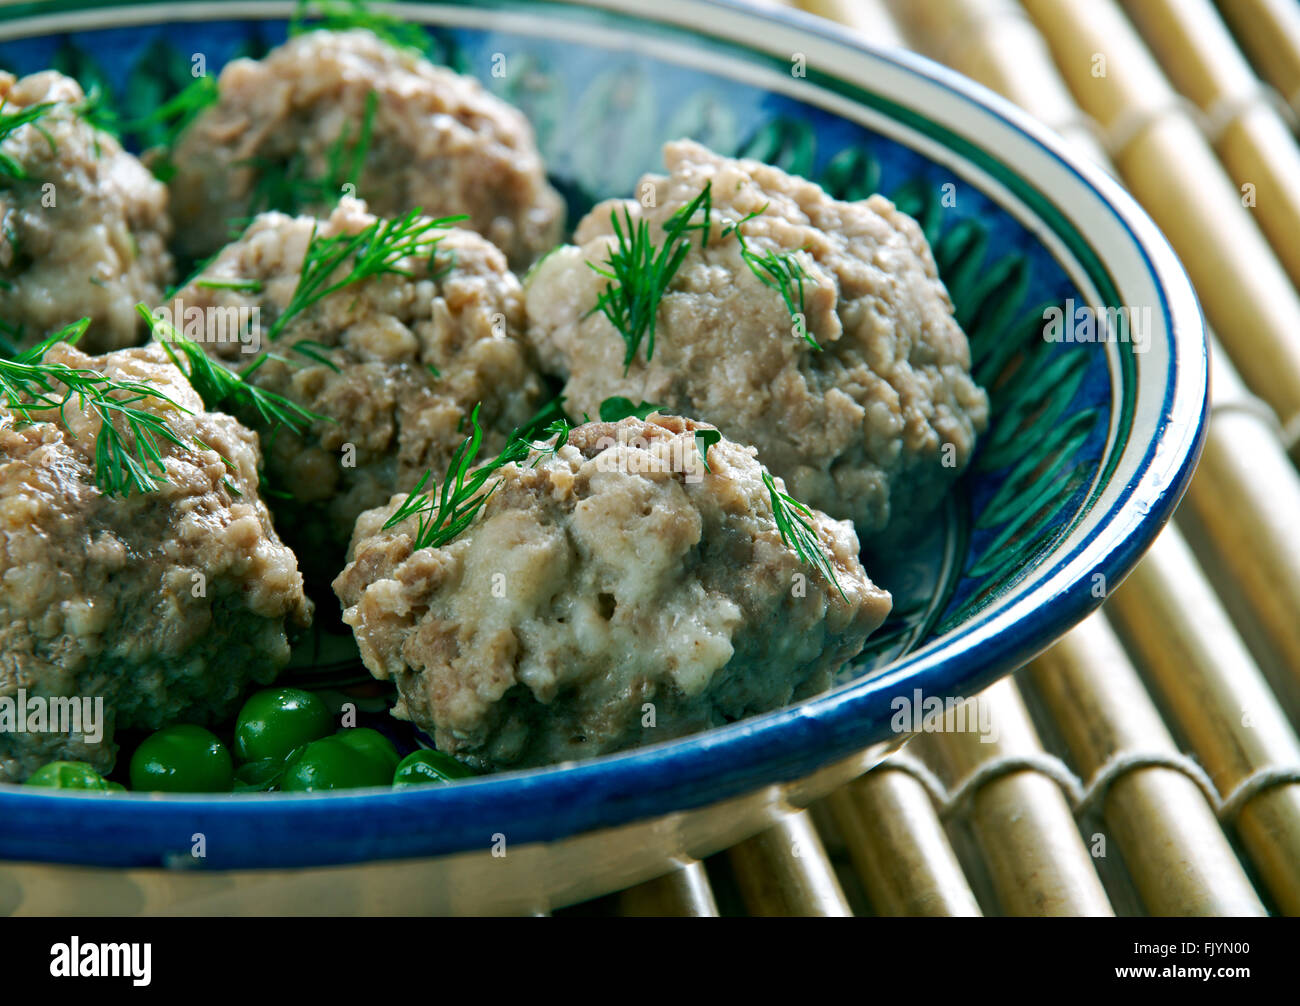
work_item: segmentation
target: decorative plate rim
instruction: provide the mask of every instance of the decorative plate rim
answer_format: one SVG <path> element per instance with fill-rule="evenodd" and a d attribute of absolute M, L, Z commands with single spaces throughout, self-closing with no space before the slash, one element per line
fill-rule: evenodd
<path fill-rule="evenodd" d="M 1168 356 L 1163 373 L 1132 359 L 1141 380 L 1158 390 L 1142 407 L 1154 418 L 1154 433 L 1139 458 L 1127 460 L 1137 479 L 1105 488 L 1111 499 L 1090 498 L 1086 533 L 1065 535 L 1032 578 L 958 628 L 888 667 L 791 707 L 672 741 L 577 763 L 398 793 L 382 790 L 319 795 L 241 796 L 51 795 L 0 785 L 0 859 L 113 866 L 160 866 L 198 831 L 207 836 L 207 869 L 315 866 L 438 855 L 488 848 L 494 832 L 506 833 L 512 845 L 542 842 L 711 804 L 770 785 L 792 782 L 884 738 L 891 700 L 903 686 L 937 696 L 971 696 L 1038 653 L 1101 604 L 1090 588 L 1093 573 L 1119 584 L 1168 520 L 1187 485 L 1205 439 L 1208 363 L 1205 329 L 1194 291 L 1171 247 L 1142 209 L 1109 174 L 1068 152 L 1065 142 L 1001 97 L 956 73 L 912 53 L 877 46 L 799 12 L 753 9 L 733 0 L 588 0 L 576 3 L 446 0 L 420 7 L 421 20 L 464 6 L 548 14 L 548 9 L 636 18 L 689 43 L 718 42 L 768 60 L 774 55 L 761 43 L 717 38 L 723 22 L 748 25 L 755 40 L 765 28 L 785 30 L 784 38 L 843 51 L 862 65 L 855 73 L 841 64 L 824 82 L 841 93 L 868 93 L 867 66 L 941 93 L 970 116 L 1052 163 L 1051 174 L 1031 180 L 973 141 L 913 108 L 924 129 L 973 145 L 1027 195 L 1039 199 L 1078 242 L 1113 292 L 1149 280 Z M 208 0 L 115 4 L 110 0 L 58 0 L 16 5 L 0 14 L 0 21 L 70 10 L 156 13 L 165 5 L 174 22 L 177 7 L 220 9 L 227 17 L 280 18 L 291 4 L 213 4 Z M 1116 246 L 1113 254 L 1139 259 L 1146 276 L 1116 279 L 1085 237 L 1116 225 L 1129 247 Z M 1083 189 L 1110 220 L 1077 224 L 1038 187 L 1050 181 Z"/>

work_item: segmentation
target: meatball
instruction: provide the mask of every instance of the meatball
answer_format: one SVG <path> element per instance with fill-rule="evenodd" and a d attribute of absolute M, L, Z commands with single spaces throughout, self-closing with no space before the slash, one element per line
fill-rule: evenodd
<path fill-rule="evenodd" d="M 33 122 L 18 127 L 0 143 L 0 152 L 12 167 L 0 173 L 0 315 L 16 343 L 28 346 L 63 326 L 88 316 L 92 322 L 81 343 L 87 350 L 102 351 L 140 343 L 145 329 L 135 310 L 136 302 L 156 303 L 172 277 L 172 262 L 166 246 L 170 231 L 167 189 L 111 136 L 93 127 L 81 115 L 85 97 L 76 81 L 49 70 L 20 79 L 0 71 L 0 97 L 6 117 L 43 104 L 50 106 Z"/>
<path fill-rule="evenodd" d="M 692 142 L 680 141 L 665 146 L 668 177 L 648 176 L 638 190 L 643 200 L 598 205 L 579 225 L 573 246 L 565 246 L 541 261 L 527 281 L 528 334 L 543 369 L 564 378 L 570 411 L 595 415 L 601 400 L 615 394 L 714 422 L 728 437 L 757 446 L 762 461 L 791 485 L 794 495 L 838 518 L 851 518 L 864 536 L 920 518 L 934 507 L 971 457 L 976 435 L 987 423 L 987 397 L 970 377 L 969 348 L 920 227 L 881 196 L 850 204 L 831 199 L 816 185 L 755 161 L 725 159 Z M 711 185 L 710 230 L 687 232 L 692 247 L 659 305 L 653 355 L 648 363 L 644 344 L 625 373 L 623 337 L 595 306 L 607 283 L 589 264 L 603 265 L 615 245 L 610 213 L 627 208 L 635 221 L 645 221 L 657 247 L 672 216 L 701 194 Z M 743 254 L 747 248 L 752 259 L 775 259 L 805 274 L 802 332 L 779 291 L 764 284 Z"/>
<path fill-rule="evenodd" d="M 367 668 L 378 678 L 394 680 L 400 697 L 394 712 L 433 734 L 439 748 L 482 769 L 536 766 L 653 743 L 767 710 L 828 688 L 837 669 L 856 655 L 890 610 L 891 596 L 871 582 L 860 563 L 854 528 L 813 511 L 808 519 L 830 561 L 839 589 L 801 561 L 781 537 L 756 451 L 722 439 L 708 448 L 708 470 L 704 469 L 694 431 L 711 428 L 677 417 L 651 415 L 649 419 L 578 425 L 559 450 L 500 468 L 498 483 L 473 524 L 448 545 L 414 550 L 412 518 L 385 531 L 400 497 L 358 520 L 352 561 L 334 583 Z"/>
<path fill-rule="evenodd" d="M 114 728 L 154 729 L 173 722 L 216 722 L 232 714 L 246 684 L 270 682 L 289 659 L 288 629 L 309 623 L 311 612 L 293 554 L 278 539 L 258 493 L 258 443 L 254 434 L 227 415 L 205 412 L 201 400 L 158 345 L 122 350 L 97 358 L 60 343 L 46 353 L 45 361 L 98 370 L 113 380 L 146 383 L 171 401 L 150 397 L 135 406 L 162 417 L 186 447 L 159 442 L 167 479 L 153 492 L 110 497 L 96 488 L 96 448 L 100 435 L 99 419 L 73 398 L 60 419 L 25 423 L 5 407 L 0 411 L 0 696 L 17 703 L 20 689 L 28 696 L 102 699 L 107 729 L 99 744 L 77 734 L 0 732 L 0 780 L 21 780 L 47 761 L 62 758 L 83 760 L 106 772 L 115 761 Z"/>
<path fill-rule="evenodd" d="M 251 382 L 288 398 L 321 416 L 300 438 L 283 428 L 265 442 L 269 482 L 293 498 L 273 501 L 279 523 L 311 574 L 330 581 L 338 572 L 358 514 L 411 487 L 427 469 L 439 478 L 465 435 L 461 426 L 477 403 L 485 430 L 484 449 L 498 451 L 511 431 L 530 420 L 542 402 L 544 389 L 522 340 L 523 302 L 521 287 L 500 251 L 476 233 L 454 229 L 440 232 L 436 255 L 406 258 L 391 272 L 344 286 L 288 321 L 276 339 L 259 347 L 275 355 L 253 371 Z M 265 334 L 292 299 L 309 243 L 360 233 L 376 221 L 359 201 L 345 198 L 325 222 L 273 213 L 258 216 L 240 240 L 228 246 L 171 303 L 177 327 L 187 318 L 258 318 L 256 331 Z M 235 366 L 247 365 L 257 341 L 200 337 L 209 352 Z M 343 278 L 350 265 L 345 261 L 331 281 Z"/>
<path fill-rule="evenodd" d="M 291 39 L 261 60 L 237 59 L 224 68 L 218 82 L 219 99 L 182 134 L 172 157 L 177 170 L 171 182 L 179 248 L 192 257 L 208 255 L 227 240 L 229 220 L 265 209 L 291 209 L 258 196 L 269 175 L 326 182 L 329 189 L 355 180 L 356 190 L 382 216 L 398 216 L 417 207 L 431 216 L 469 215 L 467 226 L 494 241 L 517 267 L 527 264 L 558 241 L 566 212 L 561 197 L 547 182 L 532 130 L 522 113 L 488 93 L 477 81 L 436 66 L 361 29 L 344 32 L 315 31 Z M 340 151 L 359 162 L 359 175 L 350 179 L 340 165 Z M 368 105 L 373 107 L 367 146 L 361 146 Z M 309 198 L 300 208 L 322 212 Z"/>

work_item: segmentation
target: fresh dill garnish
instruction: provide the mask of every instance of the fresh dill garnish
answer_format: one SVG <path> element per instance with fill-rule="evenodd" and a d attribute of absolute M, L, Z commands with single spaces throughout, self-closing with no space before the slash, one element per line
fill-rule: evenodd
<path fill-rule="evenodd" d="M 170 428 L 164 418 L 137 406 L 151 400 L 186 413 L 186 408 L 146 383 L 111 379 L 96 370 L 46 362 L 43 357 L 57 342 L 77 343 L 91 321 L 85 317 L 10 359 L 0 359 L 0 398 L 6 408 L 24 422 L 41 422 L 49 412 L 57 413 L 59 423 L 72 435 L 65 416 L 68 405 L 75 401 L 80 409 L 92 411 L 101 420 L 95 447 L 95 482 L 106 496 L 126 496 L 133 492 L 145 493 L 157 490 L 167 479 L 161 452 L 164 441 L 186 450 L 192 448 Z M 122 423 L 130 436 L 116 425 Z"/>
<path fill-rule="evenodd" d="M 353 139 L 351 122 L 346 122 L 327 154 L 324 175 L 314 175 L 308 172 L 306 159 L 298 153 L 282 161 L 254 157 L 240 163 L 255 169 L 256 179 L 250 201 L 250 216 L 273 210 L 293 215 L 307 208 L 327 208 L 334 205 L 349 187 L 355 194 L 370 146 L 379 97 L 373 89 L 367 95 L 357 136 Z"/>
<path fill-rule="evenodd" d="M 391 44 L 424 53 L 431 47 L 432 41 L 427 32 L 419 26 L 369 9 L 364 0 L 299 0 L 289 24 L 288 34 L 292 37 L 316 30 L 344 31 L 359 28 L 366 29 Z"/>
<path fill-rule="evenodd" d="M 229 470 L 233 472 L 237 470 L 233 462 L 232 462 L 218 451 L 204 442 L 196 436 L 192 439 L 199 447 L 217 453 L 222 462 Z M 243 493 L 238 488 L 228 477 L 223 478 L 223 484 L 231 495 L 237 498 L 242 497 Z"/>
<path fill-rule="evenodd" d="M 671 216 L 664 226 L 665 242 L 657 247 L 651 238 L 649 224 L 643 219 L 634 220 L 629 209 L 624 208 L 624 222 L 620 223 L 616 210 L 610 213 L 615 239 L 604 266 L 588 262 L 589 267 L 608 281 L 588 315 L 600 310 L 625 341 L 624 374 L 628 371 L 643 341 L 646 345 L 646 362 L 653 358 L 658 309 L 661 301 L 690 250 L 689 231 L 695 228 L 692 218 L 711 196 L 707 185 L 698 197 Z"/>
<path fill-rule="evenodd" d="M 261 293 L 265 285 L 258 279 L 222 278 L 200 278 L 193 281 L 196 287 L 207 289 L 223 289 Z"/>
<path fill-rule="evenodd" d="M 837 590 L 847 603 L 847 598 L 835 574 L 832 559 L 806 518 L 813 516 L 811 509 L 789 495 L 778 490 L 771 475 L 764 470 L 762 479 L 769 492 L 774 520 L 783 542 L 794 551 L 801 561 L 816 568 Z"/>
<path fill-rule="evenodd" d="M 628 398 L 621 396 L 613 396 L 603 400 L 599 407 L 599 417 L 602 422 L 616 422 L 629 417 L 633 417 L 643 420 L 652 412 L 659 410 L 660 406 L 642 400 L 639 405 L 635 404 Z"/>
<path fill-rule="evenodd" d="M 564 418 L 556 419 L 540 430 L 541 439 L 535 440 L 520 430 L 514 432 L 499 455 L 478 467 L 474 467 L 481 445 L 483 432 L 478 420 L 479 406 L 475 405 L 470 415 L 471 433 L 454 452 L 440 490 L 424 491 L 432 474 L 427 470 L 383 527 L 388 530 L 413 517 L 417 518 L 417 531 L 412 550 L 443 547 L 469 527 L 501 482 L 497 482 L 485 489 L 486 483 L 502 468 L 513 463 L 521 463 L 536 451 L 535 465 L 544 457 L 555 453 L 567 442 L 570 426 Z"/>
<path fill-rule="evenodd" d="M 588 261 L 588 266 L 607 280 L 595 306 L 584 317 L 601 311 L 625 341 L 624 374 L 629 370 L 643 340 L 646 344 L 646 362 L 653 358 L 659 304 L 690 251 L 690 233 L 699 231 L 701 249 L 707 249 L 713 228 L 713 206 L 710 180 L 695 198 L 671 214 L 663 226 L 664 242 L 657 247 L 651 238 L 649 224 L 643 219 L 635 220 L 625 206 L 621 222 L 616 211 L 610 214 L 615 240 L 602 267 Z M 799 323 L 802 336 L 815 350 L 821 348 L 804 322 L 806 270 L 793 251 L 769 249 L 761 254 L 750 249 L 741 227 L 766 211 L 767 204 L 733 222 L 724 222 L 719 229 L 720 240 L 734 235 L 741 247 L 742 259 L 759 281 L 780 294 L 792 319 Z"/>
<path fill-rule="evenodd" d="M 805 281 L 807 274 L 798 258 L 791 251 L 770 249 L 759 255 L 748 248 L 738 230 L 737 237 L 742 239 L 742 256 L 752 272 L 762 283 L 780 294 L 792 319 L 802 321 L 801 335 L 816 350 L 822 349 L 815 337 L 809 332 L 803 319 L 805 308 Z"/>
<path fill-rule="evenodd" d="M 130 139 L 142 145 L 160 150 L 150 166 L 156 178 L 166 183 L 176 172 L 170 155 L 179 137 L 202 112 L 219 100 L 216 76 L 206 75 L 195 77 L 175 94 L 147 112 L 135 117 L 122 117 L 98 88 L 93 88 L 78 109 L 80 117 L 94 127 L 126 140 Z"/>
<path fill-rule="evenodd" d="M 557 422 L 563 422 L 566 426 L 571 425 L 564 410 L 565 394 L 559 393 L 538 409 L 529 420 L 517 427 L 512 433 L 512 439 L 541 440 L 554 433 L 558 429 Z M 458 425 L 458 433 L 462 427 Z"/>
<path fill-rule="evenodd" d="M 721 440 L 721 432 L 715 429 L 699 429 L 694 432 L 694 440 L 699 452 L 706 471 L 711 471 L 707 457 L 709 448 Z"/>
<path fill-rule="evenodd" d="M 182 335 L 170 323 L 154 314 L 146 304 L 136 305 L 136 310 L 149 324 L 154 337 L 210 410 L 239 410 L 246 414 L 256 414 L 261 424 L 272 432 L 282 426 L 299 435 L 304 434 L 312 422 L 331 422 L 329 418 L 316 414 L 277 394 L 248 383 L 239 375 L 213 360 L 200 345 Z"/>
<path fill-rule="evenodd" d="M 337 373 L 341 373 L 340 369 L 326 354 L 331 348 L 317 341 L 304 339 L 293 344 L 291 350 Z"/>
<path fill-rule="evenodd" d="M 357 233 L 321 237 L 314 227 L 299 273 L 298 282 L 288 304 L 269 329 L 267 338 L 274 340 L 295 317 L 330 295 L 350 285 L 384 274 L 395 274 L 408 277 L 413 275 L 399 264 L 406 258 L 427 257 L 431 264 L 442 234 L 436 233 L 465 218 L 461 216 L 432 219 L 422 218 L 419 207 L 396 219 L 378 219 Z M 330 280 L 346 264 L 348 269 L 341 278 Z"/>
<path fill-rule="evenodd" d="M 741 227 L 767 211 L 768 203 L 756 210 L 752 211 L 736 222 L 725 224 L 721 230 L 722 238 L 734 234 L 741 247 L 742 258 L 751 271 L 763 284 L 779 293 L 792 319 L 799 323 L 802 336 L 813 349 L 820 351 L 821 347 L 814 336 L 808 331 L 805 318 L 805 281 L 809 276 L 795 252 L 783 249 L 769 249 L 760 254 L 750 248 Z"/>
<path fill-rule="evenodd" d="M 425 365 L 428 372 L 436 379 L 441 379 L 441 372 L 434 364 L 430 363 Z"/>
<path fill-rule="evenodd" d="M 0 101 L 0 143 L 2 143 L 21 127 L 29 125 L 39 129 L 53 151 L 57 148 L 51 136 L 39 126 L 39 120 L 55 105 L 51 101 L 29 106 L 16 112 L 5 112 L 6 103 Z M 29 178 L 26 169 L 12 157 L 0 150 L 0 174 L 10 179 L 21 181 Z"/>

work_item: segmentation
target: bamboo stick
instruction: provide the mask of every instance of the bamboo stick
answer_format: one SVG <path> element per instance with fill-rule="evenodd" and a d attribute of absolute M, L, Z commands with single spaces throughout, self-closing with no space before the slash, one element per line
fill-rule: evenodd
<path fill-rule="evenodd" d="M 1005 912 L 1012 914 L 1111 914 L 1109 904 L 1084 851 L 1064 799 L 1054 783 L 1032 772 L 1021 772 L 991 782 L 975 796 L 971 819 Z M 982 745 L 968 733 L 918 737 L 912 745 L 955 773 L 962 767 L 972 768 L 1000 748 L 1000 744 Z M 1008 679 L 981 695 L 979 701 L 993 703 L 995 721 L 1004 717 L 1016 739 L 1016 751 L 1043 754 L 1031 729 L 1017 734 L 1016 727 L 1027 725 L 1016 686 Z M 906 41 L 913 42 L 925 10 L 958 22 L 953 31 L 957 37 L 976 19 L 966 18 L 964 26 L 954 6 L 890 3 L 888 14 L 913 31 Z M 863 875 L 871 896 L 888 903 L 897 902 L 897 894 L 871 893 L 870 869 Z M 937 849 L 930 854 L 932 868 L 942 870 L 943 855 Z M 895 785 L 912 788 L 911 799 L 915 800 L 918 784 L 910 780 Z M 985 8 L 1006 10 L 1006 5 L 990 0 Z M 914 839 L 924 837 L 925 827 L 914 826 Z M 963 894 L 955 907 L 972 907 Z M 1062 123 L 1063 128 L 1079 131 L 1079 124 Z M 882 887 L 888 878 L 878 878 L 875 887 Z M 1068 112 L 1068 100 L 1059 107 Z M 1009 25 L 1015 18 L 1000 18 Z"/>
<path fill-rule="evenodd" d="M 1294 109 L 1300 112 L 1300 8 L 1291 0 L 1217 0 L 1220 11 L 1254 64 L 1259 68 L 1262 75 L 1278 90 Z"/>
<path fill-rule="evenodd" d="M 1224 610 L 1199 571 L 1191 551 L 1180 537 L 1165 534 L 1108 602 L 1106 610 L 1183 735 L 1221 794 L 1229 793 L 1256 772 L 1273 766 L 1300 766 L 1300 745 L 1279 705 L 1259 673 Z M 1267 788 L 1245 804 L 1236 819 L 1237 833 L 1274 899 L 1288 914 L 1300 914 L 1300 784 L 1290 783 Z"/>
<path fill-rule="evenodd" d="M 729 849 L 727 855 L 747 910 L 755 916 L 850 916 L 851 912 L 836 875 L 806 811 L 785 816 L 777 825 Z"/>
<path fill-rule="evenodd" d="M 1191 482 L 1187 504 L 1209 533 L 1209 540 L 1232 580 L 1231 589 L 1241 592 L 1264 618 L 1262 626 L 1274 651 L 1284 654 L 1300 688 L 1300 622 L 1292 614 L 1300 610 L 1300 543 L 1293 531 L 1290 515 L 1300 511 L 1300 478 L 1290 467 L 1266 418 L 1249 406 L 1253 399 L 1217 344 L 1211 355 L 1213 396 L 1221 410 L 1212 418 L 1200 474 Z M 1058 110 L 1065 88 L 1052 64 L 1032 57 L 1035 50 L 1026 48 L 1020 58 L 1001 53 L 1007 76 L 1017 74 L 1024 79 L 1016 94 L 1040 96 L 1043 109 Z M 941 0 L 925 9 L 962 8 L 967 12 L 950 14 L 953 21 L 972 21 L 975 12 L 998 4 L 994 0 Z M 1041 109 L 1039 100 L 1025 106 L 1037 115 Z"/>
<path fill-rule="evenodd" d="M 1205 456 L 1189 490 L 1186 503 L 1212 532 L 1217 554 L 1230 563 L 1231 589 L 1240 590 L 1252 604 L 1270 608 L 1272 643 L 1294 653 L 1295 621 L 1284 613 L 1300 611 L 1300 550 L 1283 514 L 1300 512 L 1300 481 L 1265 419 L 1249 407 L 1249 395 L 1224 354 L 1216 349 L 1211 355 L 1213 397 L 1222 408 L 1211 419 Z M 1170 691 L 1178 687 L 1183 652 L 1202 655 L 1192 670 L 1217 685 L 1202 684 L 1201 703 L 1193 709 L 1224 724 L 1238 718 L 1243 707 L 1271 709 L 1269 743 L 1228 776 L 1236 781 L 1267 765 L 1293 763 L 1293 736 L 1257 666 L 1243 649 L 1230 622 L 1218 608 L 1212 590 L 1194 561 L 1177 563 L 1173 574 L 1161 556 L 1185 554 L 1188 548 L 1174 526 L 1163 531 L 1153 553 L 1126 586 L 1122 609 L 1110 602 L 1105 610 L 1117 616 L 1132 612 L 1150 638 L 1149 654 L 1176 655 L 1155 669 L 1167 671 Z M 1286 786 L 1252 800 L 1237 822 L 1249 855 L 1261 871 L 1271 893 L 1281 903 L 1292 905 L 1300 856 L 1296 854 L 1300 820 Z M 1023 78 L 1015 92 L 1030 113 L 1059 109 L 1064 84 L 1041 48 L 1026 47 L 1021 55 L 1001 53 L 1006 75 Z M 1242 750 L 1230 730 L 1189 730 L 1182 721 L 1179 728 L 1191 734 L 1193 751 L 1208 765 L 1222 762 Z M 1176 608 L 1217 611 L 1217 617 L 1166 620 L 1152 616 L 1172 596 Z M 947 5 L 983 9 L 990 0 L 950 0 Z M 1188 251 L 1176 241 L 1180 254 Z"/>
<path fill-rule="evenodd" d="M 1241 54 L 1210 0 L 1124 0 L 1125 8 L 1152 49 L 1174 86 L 1200 108 L 1205 117 L 1211 141 L 1237 187 L 1252 192 L 1256 219 L 1294 283 L 1300 283 L 1300 150 L 1265 89 Z"/>
<path fill-rule="evenodd" d="M 1275 652 L 1281 657 L 1296 689 L 1300 689 L 1300 540 L 1295 531 L 1300 509 L 1300 479 L 1263 418 L 1245 406 L 1249 394 L 1229 367 L 1213 359 L 1212 383 L 1216 403 L 1233 408 L 1220 408 L 1214 416 L 1200 464 L 1184 505 L 1189 508 L 1219 564 L 1248 602 Z"/>
<path fill-rule="evenodd" d="M 1024 107 L 1033 107 L 1035 117 L 1079 147 L 1087 147 L 1095 160 L 1104 160 L 1090 121 L 1079 109 L 1059 79 L 1042 89 L 1036 73 L 1024 73 L 1023 64 L 1046 67 L 1054 77 L 1055 72 L 1042 37 L 1027 19 L 1022 8 L 1011 0 L 931 0 L 925 4 L 902 0 L 889 0 L 889 8 L 903 29 L 907 41 L 919 51 L 976 80 Z"/>
<path fill-rule="evenodd" d="M 983 784 L 973 795 L 968 819 L 1005 915 L 1073 915 L 1106 916 L 1114 914 L 1074 821 L 1070 807 L 1057 783 L 1037 770 L 1025 769 L 998 776 Z M 993 739 L 971 731 L 920 734 L 912 742 L 912 749 L 932 764 L 950 790 L 987 762 L 1006 758 L 1043 757 L 1044 753 L 1013 681 L 1004 678 L 979 695 L 975 701 L 988 705 L 979 717 L 989 716 Z"/>
<path fill-rule="evenodd" d="M 1272 406 L 1288 430 L 1300 433 L 1300 337 L 1294 323 L 1300 316 L 1300 298 L 1240 198 L 1241 194 L 1222 169 L 1194 122 L 1178 107 L 1177 99 L 1127 20 L 1111 0 L 1023 0 L 1047 40 L 1078 103 L 1111 134 L 1111 152 L 1123 178 L 1176 247 L 1198 291 L 1204 309 L 1249 386 Z"/>
<path fill-rule="evenodd" d="M 1207 797 L 1190 777 L 1176 768 L 1153 766 L 1128 769 L 1112 781 L 1101 805 L 1108 829 L 1116 837 L 1130 874 L 1149 914 L 1163 916 L 1255 916 L 1267 914 L 1219 826 Z M 1084 621 L 1050 650 L 1029 665 L 1030 674 L 1070 752 L 1079 774 L 1089 780 L 1114 757 L 1133 752 L 1177 758 L 1177 749 L 1117 638 L 1099 613 Z"/>
<path fill-rule="evenodd" d="M 888 763 L 832 793 L 826 801 L 875 914 L 885 916 L 978 916 L 982 913 L 949 843 L 928 793 L 916 779 L 902 771 L 888 768 Z"/>
<path fill-rule="evenodd" d="M 705 869 L 700 862 L 690 862 L 663 876 L 624 890 L 619 894 L 618 905 L 619 913 L 626 916 L 645 917 L 717 917 L 719 912 Z"/>

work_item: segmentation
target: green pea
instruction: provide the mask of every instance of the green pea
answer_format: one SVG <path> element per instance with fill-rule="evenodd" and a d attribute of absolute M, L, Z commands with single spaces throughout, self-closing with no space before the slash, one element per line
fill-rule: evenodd
<path fill-rule="evenodd" d="M 88 763 L 77 761 L 54 761 L 43 766 L 31 775 L 26 781 L 25 785 L 60 789 L 106 792 L 111 785 Z"/>
<path fill-rule="evenodd" d="M 286 760 L 272 759 L 268 758 L 242 764 L 236 768 L 234 778 L 234 792 L 265 792 L 276 788 L 280 774 L 286 766 Z"/>
<path fill-rule="evenodd" d="M 233 769 L 230 753 L 216 736 L 204 728 L 192 725 L 177 725 L 157 731 L 140 744 L 132 758 L 130 766 L 131 785 L 134 790 L 179 793 L 228 792 L 232 789 Z"/>
<path fill-rule="evenodd" d="M 403 788 L 414 786 L 446 783 L 475 775 L 472 771 L 449 755 L 433 750 L 417 750 L 406 756 L 398 766 L 394 773 L 393 782 L 394 787 Z"/>
<path fill-rule="evenodd" d="M 389 785 L 392 770 L 375 757 L 344 741 L 340 734 L 310 742 L 290 763 L 280 780 L 280 790 L 287 792 L 313 792 Z"/>
<path fill-rule="evenodd" d="M 238 714 L 234 736 L 234 753 L 241 762 L 254 762 L 269 759 L 282 761 L 296 749 L 312 741 L 328 736 L 334 729 L 333 716 L 323 700 L 313 693 L 288 687 L 260 691 L 250 696 Z"/>
<path fill-rule="evenodd" d="M 401 759 L 392 743 L 383 735 L 374 729 L 362 727 L 339 730 L 334 737 L 368 759 L 378 768 L 382 768 L 387 777 L 385 783 L 390 780 Z"/>

